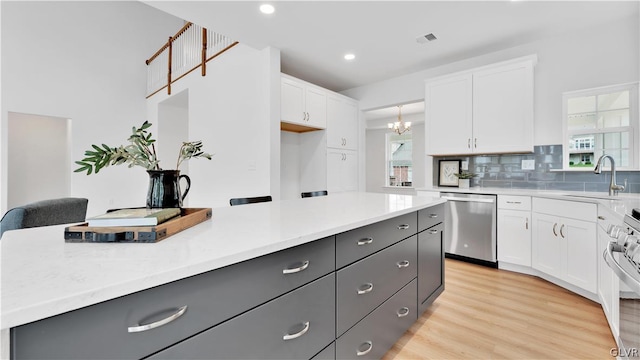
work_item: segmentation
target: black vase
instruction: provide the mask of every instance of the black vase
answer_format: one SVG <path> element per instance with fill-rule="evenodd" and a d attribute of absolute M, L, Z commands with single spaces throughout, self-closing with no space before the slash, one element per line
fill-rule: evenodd
<path fill-rule="evenodd" d="M 191 183 L 190 178 L 186 175 L 180 175 L 180 170 L 147 170 L 149 177 L 149 183 L 146 208 L 181 208 L 184 200 L 189 191 Z M 186 179 L 187 185 L 183 194 L 180 190 L 180 179 Z"/>

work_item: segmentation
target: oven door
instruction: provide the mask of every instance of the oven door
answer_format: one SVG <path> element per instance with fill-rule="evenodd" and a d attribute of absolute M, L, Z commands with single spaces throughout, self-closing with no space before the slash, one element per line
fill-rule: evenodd
<path fill-rule="evenodd" d="M 611 355 L 616 355 L 621 359 L 640 359 L 640 272 L 623 254 L 618 252 L 614 253 L 616 249 L 616 244 L 612 242 L 608 246 L 604 254 L 605 261 L 617 276 L 620 280 L 619 305 L 619 335 L 618 344 L 619 348 Z"/>

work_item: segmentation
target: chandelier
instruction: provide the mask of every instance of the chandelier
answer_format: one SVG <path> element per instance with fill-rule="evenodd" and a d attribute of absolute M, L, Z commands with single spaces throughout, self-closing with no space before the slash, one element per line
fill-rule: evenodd
<path fill-rule="evenodd" d="M 411 122 L 404 122 L 402 119 L 401 113 L 401 109 L 402 105 L 397 106 L 399 110 L 398 117 L 398 121 L 397 121 L 393 123 L 388 123 L 388 128 L 391 129 L 399 135 L 401 135 L 405 132 L 411 130 Z"/>

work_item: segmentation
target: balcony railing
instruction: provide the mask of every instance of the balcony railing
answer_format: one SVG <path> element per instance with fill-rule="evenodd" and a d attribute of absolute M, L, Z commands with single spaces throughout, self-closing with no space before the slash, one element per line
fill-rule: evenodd
<path fill-rule="evenodd" d="M 206 63 L 239 43 L 227 37 L 189 22 L 173 36 L 150 58 L 146 60 L 147 68 L 147 99 L 167 87 L 167 93 L 171 95 L 171 85 L 197 68 L 201 68 L 202 77 L 206 75 Z"/>

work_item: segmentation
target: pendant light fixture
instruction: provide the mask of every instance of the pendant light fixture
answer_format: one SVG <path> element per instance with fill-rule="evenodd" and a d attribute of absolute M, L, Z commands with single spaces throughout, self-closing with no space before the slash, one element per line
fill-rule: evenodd
<path fill-rule="evenodd" d="M 411 122 L 405 122 L 402 120 L 401 109 L 402 105 L 398 105 L 399 112 L 398 113 L 398 121 L 397 121 L 393 123 L 388 123 L 388 128 L 391 129 L 399 135 L 401 135 L 405 132 L 411 130 Z"/>

